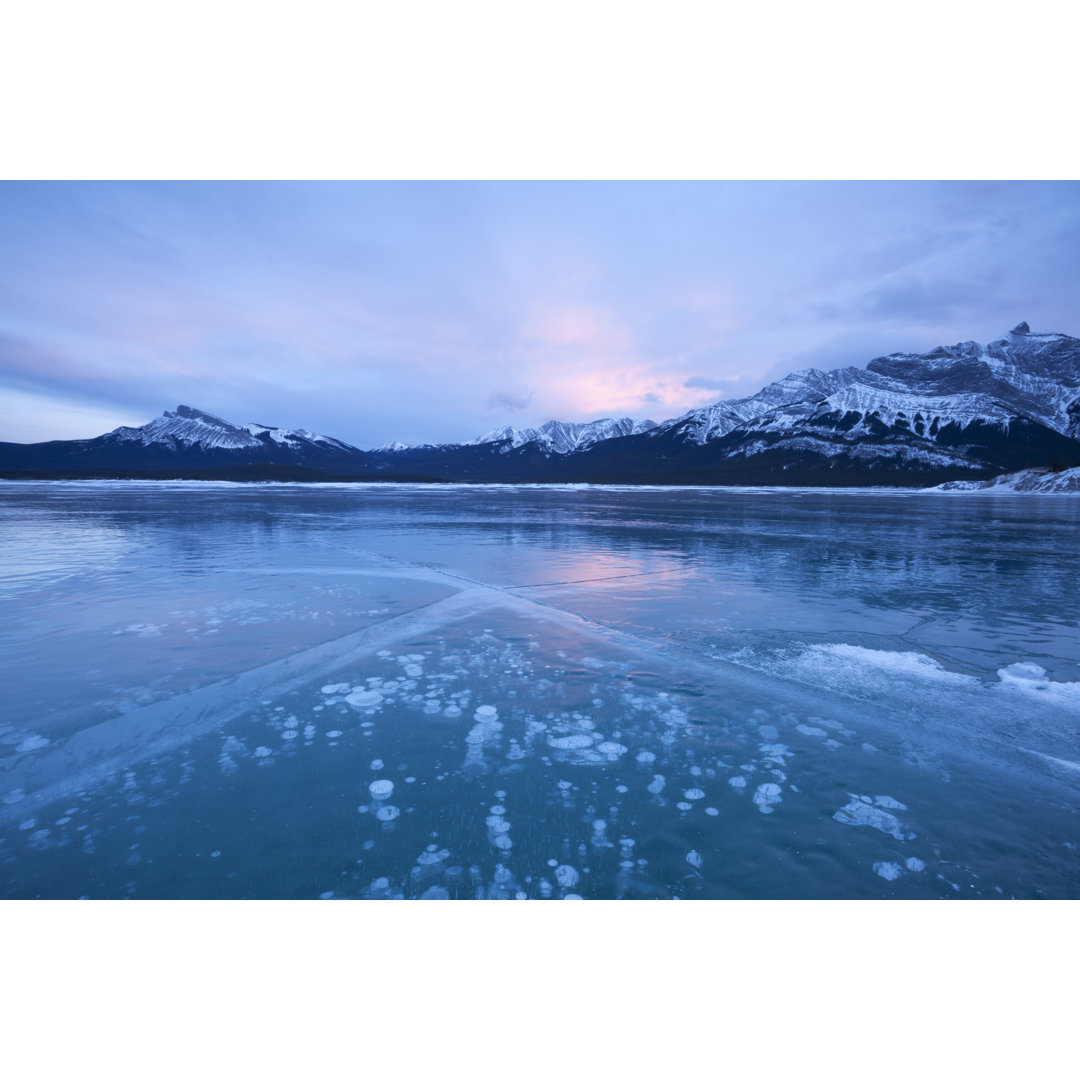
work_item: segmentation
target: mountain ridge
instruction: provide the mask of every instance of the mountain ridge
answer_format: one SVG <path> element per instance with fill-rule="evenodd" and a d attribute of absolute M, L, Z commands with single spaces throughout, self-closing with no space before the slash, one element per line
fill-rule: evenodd
<path fill-rule="evenodd" d="M 392 442 L 370 451 L 303 429 L 282 429 L 259 424 L 237 425 L 184 404 L 138 428 L 120 427 L 95 439 L 33 444 L 0 443 L 0 468 L 7 475 L 46 470 L 160 469 L 299 468 L 344 477 L 382 479 L 403 473 L 420 478 L 485 482 L 756 483 L 889 483 L 909 486 L 963 479 L 980 480 L 1023 467 L 1057 464 L 1073 455 L 1080 461 L 1080 340 L 1061 333 L 1035 333 L 1025 321 L 986 345 L 969 340 L 920 354 L 897 352 L 871 359 L 864 367 L 796 370 L 745 398 L 720 401 L 661 422 L 609 417 L 586 422 L 549 421 L 538 428 L 501 427 L 463 443 L 411 446 Z"/>

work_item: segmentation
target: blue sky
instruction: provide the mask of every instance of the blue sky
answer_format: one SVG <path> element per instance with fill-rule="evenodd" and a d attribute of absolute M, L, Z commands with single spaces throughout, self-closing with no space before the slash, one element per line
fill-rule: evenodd
<path fill-rule="evenodd" d="M 1073 182 L 889 182 L 406 183 L 333 181 L 324 183 L 0 182 L 0 439 L 22 442 L 97 435 L 122 423 L 139 424 L 183 402 L 234 420 L 313 429 L 368 448 L 386 441 L 460 441 L 495 427 L 620 415 L 664 419 L 719 399 L 744 396 L 793 369 L 861 364 L 883 353 L 993 337 L 1025 318 L 1033 328 L 1080 334 L 1080 184 Z"/>

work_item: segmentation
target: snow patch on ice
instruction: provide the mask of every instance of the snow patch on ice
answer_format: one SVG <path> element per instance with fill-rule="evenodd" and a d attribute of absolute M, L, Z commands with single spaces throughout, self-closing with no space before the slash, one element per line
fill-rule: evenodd
<path fill-rule="evenodd" d="M 1049 679 L 1046 670 L 1037 664 L 1025 662 L 1012 664 L 997 671 L 1001 687 L 1007 690 L 1025 693 L 1051 700 L 1060 705 L 1080 707 L 1080 682 L 1056 682 Z"/>
<path fill-rule="evenodd" d="M 43 748 L 50 745 L 50 740 L 40 735 L 35 734 L 29 736 L 16 745 L 15 750 L 20 753 L 27 752 Z"/>

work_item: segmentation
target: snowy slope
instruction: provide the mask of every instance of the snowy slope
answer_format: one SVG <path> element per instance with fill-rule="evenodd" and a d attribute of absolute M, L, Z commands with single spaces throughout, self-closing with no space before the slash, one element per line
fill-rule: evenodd
<path fill-rule="evenodd" d="M 1055 473 L 1045 469 L 1033 469 L 1004 474 L 987 481 L 951 481 L 929 490 L 951 491 L 991 491 L 996 493 L 1017 492 L 1030 492 L 1064 494 L 1080 494 L 1080 466 Z"/>

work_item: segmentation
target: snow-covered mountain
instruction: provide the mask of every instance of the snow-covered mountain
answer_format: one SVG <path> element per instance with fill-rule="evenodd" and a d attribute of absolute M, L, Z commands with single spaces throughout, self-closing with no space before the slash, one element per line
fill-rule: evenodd
<path fill-rule="evenodd" d="M 324 451 L 348 453 L 359 452 L 356 448 L 338 440 L 302 429 L 284 429 L 253 423 L 240 427 L 220 418 L 185 405 L 181 405 L 174 411 L 169 411 L 145 425 L 135 428 L 122 426 L 100 437 L 108 443 L 152 446 L 156 444 L 173 449 L 232 450 L 261 449 L 271 445 L 299 452 L 314 447 Z"/>
<path fill-rule="evenodd" d="M 986 346 L 970 341 L 920 354 L 896 353 L 869 361 L 865 368 L 849 367 L 827 372 L 810 369 L 794 373 L 749 397 L 694 410 L 658 426 L 649 435 L 673 447 L 723 447 L 727 465 L 763 455 L 779 464 L 780 457 L 799 458 L 801 467 L 814 460 L 863 468 L 877 464 L 894 468 L 996 470 L 1050 460 L 1051 453 L 1071 453 L 1070 445 L 1080 439 L 1080 340 L 1060 333 L 1033 333 L 1025 321 Z"/>
<path fill-rule="evenodd" d="M 94 439 L 50 442 L 30 445 L 0 444 L 0 467 L 19 472 L 54 472 L 69 475 L 159 475 L 224 473 L 255 477 L 268 473 L 283 476 L 282 469 L 291 470 L 299 478 L 322 473 L 351 475 L 380 468 L 370 455 L 340 440 L 301 429 L 283 429 L 260 424 L 237 425 L 184 404 L 139 427 L 123 426 Z"/>
<path fill-rule="evenodd" d="M 906 428 L 919 436 L 930 436 L 951 424 L 963 429 L 977 422 L 1008 426 L 1015 417 L 1032 421 L 1071 437 L 1080 436 L 1080 340 L 1058 333 L 1033 333 L 1025 321 L 987 346 L 970 341 L 920 354 L 896 353 L 869 361 L 865 369 L 851 367 L 825 372 L 809 369 L 789 375 L 752 396 L 699 409 L 659 425 L 658 432 L 676 430 L 689 442 L 700 444 L 723 437 L 736 429 L 789 432 L 806 424 L 820 426 L 823 418 L 840 414 L 855 439 L 871 425 Z"/>
<path fill-rule="evenodd" d="M 518 429 L 508 426 L 495 429 L 462 444 L 466 446 L 473 446 L 498 443 L 509 443 L 509 448 L 518 448 L 535 442 L 541 450 L 551 453 L 568 454 L 585 449 L 607 439 L 644 433 L 658 426 L 654 421 L 623 417 L 618 419 L 604 418 L 579 423 L 551 420 L 537 428 L 526 428 Z"/>

